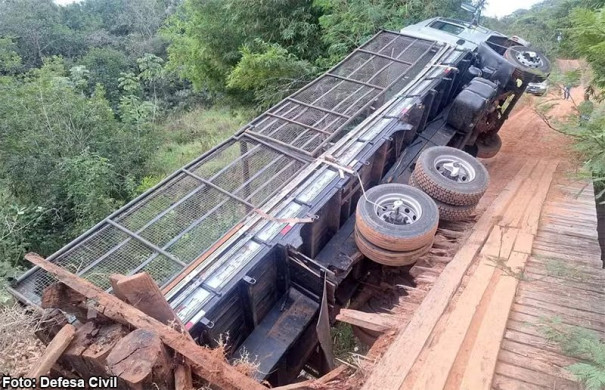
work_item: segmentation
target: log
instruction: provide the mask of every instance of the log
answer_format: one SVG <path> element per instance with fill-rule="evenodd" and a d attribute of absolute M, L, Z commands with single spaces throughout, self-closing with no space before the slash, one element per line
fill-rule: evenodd
<path fill-rule="evenodd" d="M 173 327 L 178 331 L 186 335 L 193 341 L 189 333 L 184 326 L 165 298 L 161 291 L 151 276 L 145 272 L 130 276 L 116 275 L 110 276 L 114 294 L 119 298 L 166 325 Z M 184 361 L 175 368 L 175 390 L 188 390 L 193 389 L 191 373 L 191 368 Z M 178 356 L 177 359 L 184 360 Z"/>
<path fill-rule="evenodd" d="M 29 261 L 55 276 L 62 282 L 88 299 L 88 305 L 103 315 L 115 321 L 135 328 L 148 330 L 157 334 L 165 344 L 185 357 L 192 367 L 194 373 L 209 382 L 225 389 L 258 390 L 266 388 L 251 378 L 239 372 L 224 360 L 208 349 L 197 345 L 191 341 L 189 337 L 165 325 L 124 302 L 87 281 L 48 261 L 34 253 L 29 253 L 24 257 Z"/>
<path fill-rule="evenodd" d="M 143 390 L 147 389 L 170 390 L 174 388 L 171 359 L 159 336 L 150 330 L 137 329 L 119 341 L 107 357 L 106 362 L 109 372 L 113 375 L 118 376 L 121 384 L 125 384 L 130 390 Z"/>
<path fill-rule="evenodd" d="M 166 325 L 172 326 L 177 330 L 183 333 L 188 333 L 180 320 L 166 300 L 164 296 L 155 282 L 149 274 L 145 272 L 129 276 L 113 275 L 109 278 L 113 278 L 112 284 L 115 296 L 126 302 L 150 316 Z"/>
<path fill-rule="evenodd" d="M 106 358 L 118 341 L 128 334 L 128 330 L 121 324 L 100 325 L 93 322 L 88 322 L 77 329 L 74 339 L 61 358 L 61 363 L 71 368 L 87 379 L 92 376 L 107 376 L 106 365 Z"/>
<path fill-rule="evenodd" d="M 48 374 L 58 359 L 69 345 L 73 339 L 75 334 L 75 327 L 70 324 L 67 324 L 62 328 L 51 342 L 50 342 L 41 358 L 36 362 L 27 375 L 28 378 L 39 378 L 40 376 Z"/>

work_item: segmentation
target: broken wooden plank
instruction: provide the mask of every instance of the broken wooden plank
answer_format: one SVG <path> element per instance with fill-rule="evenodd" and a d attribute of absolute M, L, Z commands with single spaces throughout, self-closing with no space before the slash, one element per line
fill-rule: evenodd
<path fill-rule="evenodd" d="M 519 189 L 526 180 L 536 165 L 536 161 L 528 161 L 511 182 L 503 189 L 498 197 L 484 213 L 476 224 L 473 231 L 465 243 L 447 266 L 416 312 L 403 332 L 396 337 L 387 351 L 375 367 L 364 385 L 363 389 L 372 389 L 399 388 L 405 379 L 422 350 L 434 328 L 460 284 L 465 273 L 490 233 L 494 225 L 501 219 L 510 203 Z M 405 360 L 400 357 L 405 350 Z"/>
<path fill-rule="evenodd" d="M 336 320 L 377 332 L 384 332 L 398 327 L 400 320 L 387 314 L 367 313 L 362 311 L 347 309 L 341 309 L 339 314 L 336 316 Z"/>
<path fill-rule="evenodd" d="M 51 369 L 62 354 L 72 341 L 76 330 L 74 326 L 70 324 L 66 324 L 57 334 L 53 340 L 48 345 L 44 353 L 41 357 L 30 370 L 27 376 L 29 378 L 38 378 L 49 373 Z"/>
<path fill-rule="evenodd" d="M 185 357 L 192 366 L 193 372 L 204 379 L 225 389 L 239 389 L 243 390 L 254 389 L 267 389 L 255 381 L 239 372 L 225 361 L 216 357 L 210 350 L 191 342 L 189 337 L 165 325 L 99 288 L 53 263 L 47 261 L 36 253 L 28 253 L 24 258 L 55 276 L 59 280 L 77 292 L 88 298 L 89 305 L 100 313 L 113 320 L 140 329 L 145 329 L 157 333 L 165 344 Z"/>
<path fill-rule="evenodd" d="M 144 390 L 154 388 L 158 390 L 170 390 L 174 389 L 171 358 L 162 341 L 156 333 L 143 329 L 136 329 L 118 342 L 106 359 L 106 363 L 110 373 L 116 376 L 132 390 Z"/>

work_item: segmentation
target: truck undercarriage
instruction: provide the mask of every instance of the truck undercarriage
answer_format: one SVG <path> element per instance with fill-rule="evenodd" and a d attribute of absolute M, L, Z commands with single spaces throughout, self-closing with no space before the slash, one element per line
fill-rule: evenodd
<path fill-rule="evenodd" d="M 201 344 L 215 346 L 220 338 L 229 337 L 229 355 L 234 359 L 246 354 L 257 358 L 260 364 L 256 378 L 277 385 L 291 382 L 302 370 L 319 375 L 333 367 L 330 329 L 340 308 L 346 307 L 371 262 L 359 253 L 354 240 L 355 208 L 365 191 L 381 183 L 407 183 L 420 152 L 432 146 L 451 146 L 480 156 L 485 145 L 494 138 L 529 83 L 544 77 L 532 70 L 533 53 L 500 34 L 481 30 L 486 39 L 478 43 L 457 36 L 454 40 L 431 39 L 417 29 L 399 32 L 381 31 L 328 72 L 249 123 L 234 136 L 193 161 L 47 259 L 110 291 L 109 275 L 116 273 L 130 275 L 145 271 L 152 276 L 193 337 Z M 38 305 L 42 290 L 54 282 L 52 276 L 35 267 L 17 280 L 10 291 L 23 302 Z"/>

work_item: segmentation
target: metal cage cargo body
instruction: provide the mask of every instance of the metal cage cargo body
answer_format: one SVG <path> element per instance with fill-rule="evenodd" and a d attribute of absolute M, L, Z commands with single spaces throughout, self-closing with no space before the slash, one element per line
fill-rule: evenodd
<path fill-rule="evenodd" d="M 486 132 L 496 133 L 532 77 L 510 69 L 493 68 L 492 54 L 481 54 L 480 45 L 459 38 L 446 40 L 422 30 L 436 27 L 427 26 L 400 32 L 381 31 L 322 76 L 256 118 L 234 136 L 181 169 L 116 212 L 48 259 L 101 287 L 110 290 L 109 275 L 119 273 L 127 275 L 145 271 L 153 277 L 193 337 L 201 344 L 213 346 L 228 335 L 229 357 L 236 358 L 245 351 L 260 362 L 257 378 L 277 385 L 290 382 L 303 370 L 320 375 L 332 366 L 329 329 L 339 309 L 347 304 L 357 287 L 367 263 L 356 251 L 353 234 L 355 208 L 363 190 L 385 182 L 406 183 L 419 153 L 429 146 L 446 145 L 468 149 Z M 52 276 L 34 267 L 15 282 L 10 291 L 25 303 L 38 304 L 43 289 L 53 283 Z M 453 106 L 460 110 L 473 109 L 462 129 L 452 126 Z M 500 34 L 481 29 L 487 40 L 494 35 L 501 47 L 517 45 Z M 482 77 L 488 93 L 467 88 Z M 456 104 L 456 98 L 462 94 L 468 98 Z"/>

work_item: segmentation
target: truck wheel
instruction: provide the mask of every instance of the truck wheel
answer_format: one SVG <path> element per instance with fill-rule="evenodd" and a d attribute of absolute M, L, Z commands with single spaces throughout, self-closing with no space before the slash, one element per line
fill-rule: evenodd
<path fill-rule="evenodd" d="M 489 182 L 489 175 L 486 169 L 477 159 L 462 151 L 454 148 L 443 146 L 436 146 L 425 149 L 418 158 L 413 175 L 415 183 L 432 198 L 450 205 L 461 206 L 469 206 L 477 204 L 487 189 Z"/>
<path fill-rule="evenodd" d="M 366 257 L 373 261 L 383 265 L 397 267 L 410 265 L 415 263 L 417 259 L 428 252 L 432 246 L 433 242 L 432 236 L 429 243 L 418 249 L 410 251 L 399 251 L 399 252 L 383 249 L 373 244 L 360 234 L 360 233 L 356 228 L 355 233 L 355 241 L 358 248 L 364 255 Z"/>
<path fill-rule="evenodd" d="M 366 192 L 366 197 L 362 196 L 357 204 L 356 215 L 356 228 L 367 241 L 379 248 L 397 252 L 404 252 L 413 251 L 424 247 L 432 241 L 436 231 L 439 219 L 438 209 L 434 201 L 425 193 L 408 185 L 392 183 L 375 186 Z"/>
<path fill-rule="evenodd" d="M 493 134 L 486 137 L 482 137 L 478 138 L 475 144 L 478 148 L 477 157 L 482 158 L 491 158 L 497 155 L 502 146 L 502 142 L 501 137 L 497 134 Z"/>
<path fill-rule="evenodd" d="M 468 206 L 456 206 L 447 204 L 439 201 L 435 201 L 438 207 L 440 215 L 440 219 L 443 221 L 447 221 L 454 222 L 459 221 L 466 220 L 472 216 L 476 208 L 476 205 Z"/>
<path fill-rule="evenodd" d="M 469 218 L 474 212 L 476 208 L 476 205 L 464 206 L 458 206 L 450 205 L 434 199 L 439 211 L 440 220 L 453 222 L 465 220 Z M 412 175 L 409 180 L 409 185 L 419 188 L 415 181 Z"/>
<path fill-rule="evenodd" d="M 550 61 L 541 53 L 523 46 L 512 46 L 507 49 L 504 54 L 503 57 L 521 70 L 528 73 L 538 76 L 539 80 L 543 80 L 547 78 L 551 69 Z"/>

